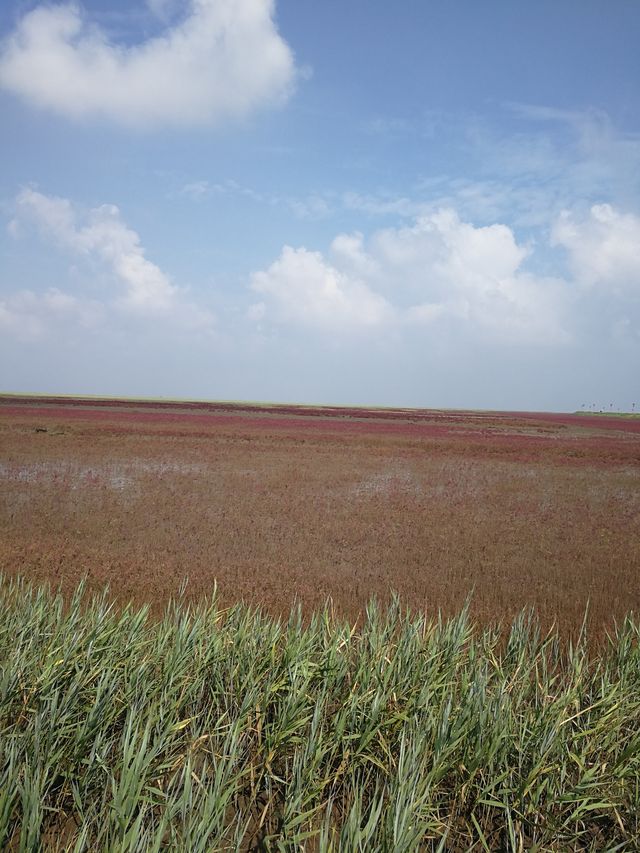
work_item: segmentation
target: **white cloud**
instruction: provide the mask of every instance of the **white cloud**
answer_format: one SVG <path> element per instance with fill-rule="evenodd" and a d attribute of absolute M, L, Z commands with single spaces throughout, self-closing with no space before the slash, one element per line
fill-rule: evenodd
<path fill-rule="evenodd" d="M 0 329 L 21 341 L 31 341 L 40 337 L 53 327 L 59 332 L 62 326 L 77 324 L 86 329 L 96 328 L 102 320 L 103 313 L 102 306 L 95 301 L 83 300 L 54 288 L 50 288 L 41 295 L 28 290 L 21 290 L 0 301 Z"/>
<path fill-rule="evenodd" d="M 177 325 L 205 328 L 212 324 L 213 318 L 208 312 L 200 309 L 186 298 L 186 294 L 172 283 L 166 274 L 155 264 L 147 259 L 138 234 L 122 220 L 119 209 L 113 205 L 103 205 L 89 211 L 83 223 L 78 221 L 80 216 L 73 204 L 67 199 L 47 196 L 28 187 L 19 193 L 16 202 L 16 223 L 34 223 L 43 235 L 78 256 L 95 260 L 114 276 L 121 292 L 111 302 L 122 311 L 145 318 L 164 317 Z"/>
<path fill-rule="evenodd" d="M 318 195 L 309 195 L 308 197 L 298 199 L 294 198 L 290 198 L 286 200 L 289 207 L 295 216 L 300 219 L 309 219 L 313 220 L 325 218 L 332 213 L 331 205 L 325 197 Z"/>
<path fill-rule="evenodd" d="M 414 217 L 426 211 L 429 205 L 423 201 L 418 201 L 405 197 L 397 197 L 369 195 L 364 195 L 360 193 L 350 191 L 343 194 L 342 201 L 345 209 L 359 212 L 374 216 L 398 215 L 404 217 Z"/>
<path fill-rule="evenodd" d="M 640 294 L 640 217 L 629 213 L 622 213 L 608 204 L 593 205 L 586 217 L 578 218 L 569 211 L 563 211 L 552 230 L 552 243 L 567 248 L 570 266 L 577 281 L 588 286 L 602 284 L 618 290 L 634 289 Z"/>
<path fill-rule="evenodd" d="M 183 185 L 178 192 L 178 195 L 186 197 L 193 201 L 200 201 L 215 195 L 228 195 L 248 199 L 257 203 L 274 205 L 279 204 L 281 200 L 280 196 L 265 195 L 232 179 L 228 179 L 222 182 L 211 183 L 207 180 L 199 180 L 191 181 Z"/>
<path fill-rule="evenodd" d="M 618 127 L 606 113 L 593 109 L 570 111 L 541 106 L 509 105 L 511 125 L 507 131 L 497 123 L 477 116 L 442 115 L 438 132 L 440 143 L 458 153 L 466 164 L 454 175 L 433 175 L 415 185 L 416 198 L 404 204 L 408 210 L 422 199 L 432 206 L 452 206 L 463 218 L 484 224 L 499 221 L 506 221 L 518 228 L 547 228 L 563 208 L 574 208 L 578 202 L 593 204 L 605 199 L 622 208 L 635 207 L 640 189 L 640 133 Z"/>
<path fill-rule="evenodd" d="M 208 196 L 217 189 L 211 186 L 207 180 L 200 180 L 187 183 L 181 189 L 179 194 L 187 197 L 195 201 L 199 201 Z"/>
<path fill-rule="evenodd" d="M 253 202 L 270 207 L 282 207 L 291 212 L 297 219 L 308 220 L 319 220 L 327 217 L 332 214 L 333 210 L 330 198 L 332 194 L 328 193 L 324 194 L 312 193 L 303 197 L 294 197 L 256 190 L 231 179 L 220 182 L 213 183 L 206 180 L 194 180 L 183 185 L 178 192 L 180 196 L 188 198 L 193 201 L 199 202 L 214 196 L 231 196 Z"/>
<path fill-rule="evenodd" d="M 251 286 L 254 291 L 269 299 L 272 307 L 280 320 L 327 329 L 377 326 L 391 319 L 394 310 L 383 297 L 371 291 L 365 283 L 341 271 L 325 261 L 321 253 L 285 246 L 279 258 L 265 271 L 255 273 L 252 277 Z"/>
<path fill-rule="evenodd" d="M 112 43 L 106 34 L 90 22 L 76 3 L 40 6 L 24 16 L 0 52 L 0 85 L 38 107 L 44 107 L 70 118 L 101 117 L 131 126 L 182 125 L 203 125 L 246 114 L 264 103 L 283 102 L 292 90 L 295 73 L 293 53 L 277 31 L 273 18 L 274 0 L 191 0 L 187 18 L 158 36 L 132 46 Z M 173 4 L 155 1 L 150 7 L 159 14 L 166 14 Z"/>
<path fill-rule="evenodd" d="M 361 234 L 340 234 L 333 240 L 329 260 L 320 253 L 285 246 L 279 258 L 267 270 L 253 274 L 251 288 L 262 296 L 265 318 L 271 313 L 278 320 L 324 329 L 421 326 L 433 326 L 445 318 L 492 340 L 509 343 L 555 344 L 569 339 L 563 325 L 567 283 L 559 279 L 535 276 L 522 268 L 530 250 L 518 244 L 511 229 L 500 224 L 477 228 L 462 221 L 453 210 L 443 210 L 417 218 L 411 227 L 382 229 L 374 233 L 366 245 Z"/>
<path fill-rule="evenodd" d="M 463 164 L 452 174 L 434 172 L 397 192 L 390 188 L 366 192 L 351 191 L 342 193 L 340 200 L 344 209 L 373 217 L 393 217 L 411 220 L 449 206 L 465 220 L 483 224 L 505 221 L 519 229 L 547 229 L 562 209 L 575 207 L 577 203 L 592 204 L 604 199 L 621 208 L 635 208 L 640 191 L 640 133 L 617 127 L 606 113 L 596 110 L 570 111 L 524 105 L 509 105 L 511 126 L 507 133 L 497 124 L 477 115 L 451 114 L 434 115 L 439 145 L 454 152 Z M 413 131 L 417 136 L 424 121 L 423 117 L 415 119 Z"/>

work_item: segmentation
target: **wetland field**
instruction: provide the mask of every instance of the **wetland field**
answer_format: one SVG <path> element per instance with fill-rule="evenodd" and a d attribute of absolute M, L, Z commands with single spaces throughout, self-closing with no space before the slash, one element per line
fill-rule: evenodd
<path fill-rule="evenodd" d="M 640 575 L 640 419 L 597 415 L 371 409 L 3 396 L 0 407 L 0 848 L 12 851 L 411 851 L 638 850 L 640 846 Z"/>

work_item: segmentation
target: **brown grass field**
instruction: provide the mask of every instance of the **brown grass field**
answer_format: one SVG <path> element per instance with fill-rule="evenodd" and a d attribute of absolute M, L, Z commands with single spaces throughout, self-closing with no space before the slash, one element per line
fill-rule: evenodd
<path fill-rule="evenodd" d="M 211 593 L 215 583 L 223 604 L 241 600 L 281 615 L 297 600 L 307 612 L 331 597 L 338 612 L 355 619 L 372 595 L 386 602 L 393 590 L 413 609 L 455 614 L 471 594 L 471 613 L 481 621 L 509 619 L 524 606 L 534 606 L 543 623 L 571 632 L 580 626 L 588 603 L 591 636 L 597 637 L 627 612 L 640 610 L 640 419 L 583 415 L 320 408 L 255 405 L 5 397 L 0 398 L 0 571 L 72 590 L 83 576 L 95 591 L 108 584 L 120 601 L 150 602 L 158 612 L 187 580 L 185 598 L 196 601 Z"/>

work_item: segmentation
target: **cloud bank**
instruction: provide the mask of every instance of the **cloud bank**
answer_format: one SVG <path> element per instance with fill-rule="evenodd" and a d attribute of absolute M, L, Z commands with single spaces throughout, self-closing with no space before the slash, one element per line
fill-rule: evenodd
<path fill-rule="evenodd" d="M 189 300 L 186 292 L 177 287 L 159 267 L 147 258 L 138 234 L 125 223 L 118 208 L 107 203 L 83 214 L 70 200 L 46 195 L 27 187 L 16 197 L 16 214 L 8 229 L 17 237 L 25 227 L 34 226 L 44 238 L 78 258 L 93 264 L 109 278 L 116 290 L 102 303 L 87 297 L 79 298 L 52 288 L 39 296 L 27 290 L 16 293 L 0 304 L 0 323 L 22 336 L 33 337 L 46 329 L 48 317 L 53 323 L 62 317 L 79 319 L 81 324 L 86 326 L 96 322 L 108 305 L 123 314 L 144 321 L 162 321 L 176 327 L 205 330 L 213 326 L 214 320 L 212 315 Z"/>
<path fill-rule="evenodd" d="M 563 211 L 552 231 L 552 244 L 562 246 L 569 251 L 571 269 L 576 279 L 583 284 L 589 286 L 603 285 L 619 292 L 634 291 L 640 297 L 640 217 L 630 213 L 622 213 L 607 203 L 592 206 L 587 216 L 577 217 L 569 211 Z"/>
<path fill-rule="evenodd" d="M 130 126 L 153 127 L 160 125 L 191 126 L 214 124 L 247 114 L 263 104 L 283 102 L 290 95 L 296 74 L 292 52 L 275 27 L 273 0 L 191 0 L 186 18 L 157 37 L 129 47 L 111 42 L 105 32 L 93 25 L 76 3 L 40 6 L 24 16 L 0 51 L 0 85 L 29 103 L 73 119 L 100 117 Z M 168 10 L 170 4 L 157 2 L 151 5 L 158 13 Z"/>
<path fill-rule="evenodd" d="M 640 337 L 640 216 L 600 203 L 582 211 L 565 211 L 550 224 L 548 242 L 521 243 L 512 229 L 501 222 L 479 227 L 463 219 L 453 207 L 418 216 L 409 224 L 375 230 L 367 237 L 358 232 L 337 234 L 326 252 L 285 245 L 272 263 L 248 277 L 248 292 L 237 298 L 253 300 L 241 321 L 235 304 L 215 328 L 224 332 L 231 352 L 263 339 L 265 330 L 282 331 L 276 338 L 322 343 L 341 340 L 365 351 L 372 340 L 429 349 L 442 345 L 451 350 L 459 341 L 474 349 L 513 354 L 546 350 L 550 355 L 612 336 L 635 346 Z M 16 215 L 9 227 L 17 238 L 23 231 L 35 229 L 44 239 L 71 255 L 82 276 L 83 269 L 110 289 L 101 299 L 95 299 L 95 284 L 77 293 L 64 292 L 43 281 L 41 289 L 8 293 L 0 302 L 0 327 L 17 339 L 33 340 L 51 328 L 115 328 L 129 320 L 158 330 L 211 331 L 215 320 L 147 256 L 138 233 L 125 222 L 118 208 L 108 204 L 84 211 L 69 200 L 46 195 L 28 187 L 15 198 Z"/>
<path fill-rule="evenodd" d="M 19 291 L 0 301 L 0 330 L 22 342 L 31 342 L 43 336 L 53 326 L 58 327 L 68 325 L 79 325 L 87 330 L 99 326 L 103 314 L 102 307 L 99 303 L 89 300 L 82 300 L 73 295 L 63 292 L 56 288 L 50 288 L 41 294 L 28 290 Z"/>
<path fill-rule="evenodd" d="M 278 259 L 267 269 L 253 274 L 250 288 L 263 298 L 258 312 L 255 305 L 251 315 L 326 331 L 416 326 L 432 329 L 443 324 L 457 324 L 477 335 L 505 344 L 559 344 L 570 339 L 564 324 L 568 284 L 563 278 L 536 276 L 524 267 L 531 250 L 519 244 L 510 228 L 501 224 L 479 227 L 463 221 L 453 209 L 444 209 L 418 217 L 411 226 L 376 230 L 367 242 L 360 233 L 338 235 L 332 242 L 328 256 L 302 248 L 284 247 Z"/>

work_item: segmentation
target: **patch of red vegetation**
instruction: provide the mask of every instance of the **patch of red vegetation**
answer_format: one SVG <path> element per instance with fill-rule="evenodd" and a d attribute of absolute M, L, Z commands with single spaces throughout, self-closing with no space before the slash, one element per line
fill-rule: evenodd
<path fill-rule="evenodd" d="M 0 412 L 14 413 L 27 407 L 32 410 L 54 409 L 58 413 L 76 411 L 118 413 L 119 417 L 126 411 L 134 411 L 139 416 L 146 412 L 185 415 L 245 416 L 256 415 L 270 419 L 277 416 L 338 421 L 393 421 L 405 423 L 455 426 L 461 424 L 467 428 L 472 424 L 481 427 L 489 423 L 502 427 L 529 428 L 545 424 L 550 428 L 561 426 L 640 433 L 640 418 L 618 417 L 611 415 L 564 413 L 411 409 L 401 408 L 394 409 L 329 406 L 307 406 L 283 404 L 265 405 L 245 403 L 189 401 L 162 401 L 49 397 L 14 397 L 7 395 L 0 399 Z"/>
<path fill-rule="evenodd" d="M 599 430 L 614 430 L 640 434 L 640 418 L 610 415 L 555 413 L 541 413 L 530 412 L 520 415 L 530 421 L 543 421 L 555 425 L 571 426 Z M 500 413 L 509 416 L 515 416 L 516 413 Z"/>
<path fill-rule="evenodd" d="M 321 408 L 219 404 L 0 398 L 0 570 L 63 584 L 67 592 L 88 572 L 94 589 L 109 581 L 122 597 L 163 605 L 188 574 L 194 601 L 219 582 L 229 603 L 239 598 L 280 612 L 296 597 L 311 609 L 330 596 L 350 617 L 358 614 L 372 593 L 384 598 L 394 588 L 410 606 L 458 609 L 474 587 L 474 612 L 484 617 L 510 618 L 519 607 L 534 603 L 547 618 L 569 627 L 580 626 L 588 599 L 593 620 L 601 627 L 638 604 L 638 569 L 640 442 L 635 420 L 582 415 Z"/>
<path fill-rule="evenodd" d="M 611 465 L 635 465 L 640 463 L 640 420 L 590 415 L 549 413 L 473 412 L 432 410 L 390 410 L 329 407 L 275 406 L 217 403 L 171 403 L 144 401 L 6 397 L 0 400 L 0 416 L 37 427 L 44 421 L 54 421 L 58 424 L 84 423 L 113 434 L 146 431 L 156 435 L 202 437 L 213 434 L 280 435 L 299 440 L 312 435 L 318 439 L 356 436 L 427 443 L 431 453 L 455 452 L 475 456 L 531 461 L 543 459 L 570 464 Z"/>

